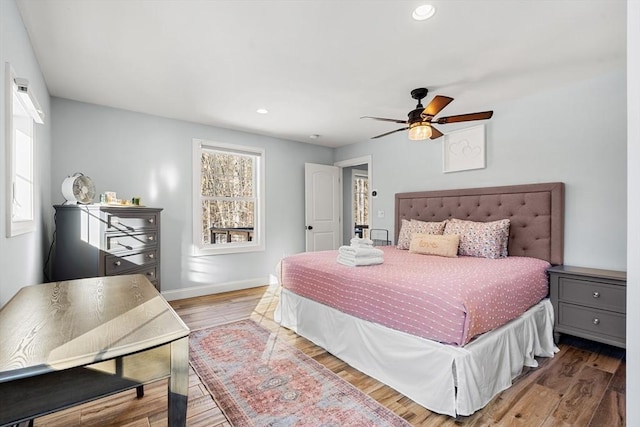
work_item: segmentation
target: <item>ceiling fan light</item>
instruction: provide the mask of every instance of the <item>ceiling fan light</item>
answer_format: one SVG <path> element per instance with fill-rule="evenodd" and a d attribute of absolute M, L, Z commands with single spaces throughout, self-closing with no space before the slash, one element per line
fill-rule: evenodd
<path fill-rule="evenodd" d="M 418 123 L 409 128 L 408 136 L 410 140 L 419 141 L 429 139 L 432 135 L 432 127 L 424 123 Z"/>

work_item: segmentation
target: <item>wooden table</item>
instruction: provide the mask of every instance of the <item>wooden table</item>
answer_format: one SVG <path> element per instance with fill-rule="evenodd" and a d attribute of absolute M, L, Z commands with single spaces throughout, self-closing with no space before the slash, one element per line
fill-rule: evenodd
<path fill-rule="evenodd" d="M 125 275 L 58 282 L 24 287 L 0 310 L 0 427 L 31 419 L 81 403 L 133 388 L 161 379 L 168 378 L 168 426 L 185 426 L 188 385 L 188 328 L 154 287 L 143 275 Z"/>

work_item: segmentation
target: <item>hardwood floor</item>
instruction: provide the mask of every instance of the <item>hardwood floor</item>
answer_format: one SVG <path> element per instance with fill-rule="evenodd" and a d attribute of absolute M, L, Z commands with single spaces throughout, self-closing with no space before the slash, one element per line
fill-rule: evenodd
<path fill-rule="evenodd" d="M 170 302 L 175 310 L 192 330 L 249 318 L 278 333 L 278 335 L 416 426 L 508 426 L 547 427 L 552 426 L 609 427 L 625 425 L 625 373 L 625 350 L 580 339 L 564 336 L 559 345 L 560 351 L 554 358 L 539 358 L 540 368 L 525 370 L 512 387 L 499 394 L 483 409 L 468 417 L 453 418 L 433 413 L 418 405 L 394 390 L 363 374 L 303 338 L 284 328 L 280 328 L 273 320 L 273 313 L 279 297 L 272 287 L 257 288 Z M 59 412 L 36 420 L 35 426 L 59 427 L 80 426 L 102 426 L 151 427 L 166 426 L 166 381 L 161 381 L 145 387 L 145 397 L 137 399 L 134 390 Z M 193 427 L 230 426 L 210 395 L 191 369 L 187 425 Z"/>

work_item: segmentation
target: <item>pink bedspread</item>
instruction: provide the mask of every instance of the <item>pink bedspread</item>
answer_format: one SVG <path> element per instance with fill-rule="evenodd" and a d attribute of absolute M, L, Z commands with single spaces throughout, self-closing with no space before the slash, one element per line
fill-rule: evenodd
<path fill-rule="evenodd" d="M 374 266 L 350 267 L 336 263 L 337 251 L 308 252 L 283 258 L 281 265 L 281 282 L 283 287 L 299 295 L 335 308 L 354 316 L 418 336 L 448 344 L 463 345 L 478 335 L 496 328 L 517 317 L 548 295 L 548 283 L 546 270 L 551 264 L 542 260 L 524 257 L 510 257 L 499 259 L 490 259 L 471 257 L 448 258 L 415 254 L 388 246 L 380 248 L 384 250 L 384 264 Z"/>

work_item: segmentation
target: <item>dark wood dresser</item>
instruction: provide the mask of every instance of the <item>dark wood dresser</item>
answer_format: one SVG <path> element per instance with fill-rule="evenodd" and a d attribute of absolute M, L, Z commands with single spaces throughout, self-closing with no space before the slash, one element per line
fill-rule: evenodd
<path fill-rule="evenodd" d="M 569 334 L 620 347 L 626 348 L 626 272 L 559 265 L 552 267 L 548 270 L 550 278 L 550 297 L 555 312 L 554 337 L 557 343 L 561 333 Z"/>
<path fill-rule="evenodd" d="M 55 256 L 53 266 L 53 279 L 57 281 L 100 276 L 112 276 L 124 274 L 144 274 L 160 291 L 160 266 L 161 208 L 136 207 L 131 206 L 89 205 L 54 205 L 56 230 L 55 243 Z"/>

